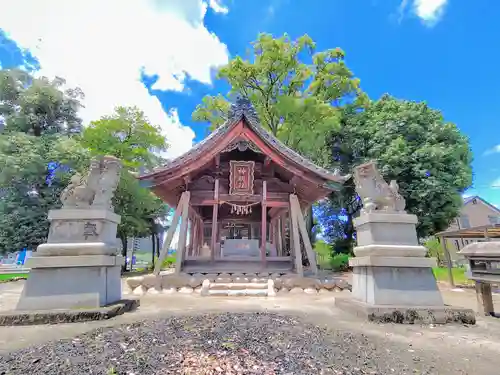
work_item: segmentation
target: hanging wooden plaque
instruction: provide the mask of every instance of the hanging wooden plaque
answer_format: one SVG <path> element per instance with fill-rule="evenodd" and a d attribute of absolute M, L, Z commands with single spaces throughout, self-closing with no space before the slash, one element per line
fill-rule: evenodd
<path fill-rule="evenodd" d="M 229 195 L 253 195 L 254 175 L 255 161 L 230 161 L 230 168 L 229 191 Z"/>

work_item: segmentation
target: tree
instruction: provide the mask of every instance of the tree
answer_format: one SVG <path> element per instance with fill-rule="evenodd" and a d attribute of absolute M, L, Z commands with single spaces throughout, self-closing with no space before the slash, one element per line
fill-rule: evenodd
<path fill-rule="evenodd" d="M 397 180 L 401 193 L 406 200 L 407 211 L 416 215 L 419 220 L 417 232 L 420 239 L 446 229 L 452 220 L 458 215 L 462 202 L 461 194 L 472 184 L 471 153 L 467 138 L 461 133 L 455 124 L 445 121 L 440 111 L 429 108 L 427 104 L 403 100 L 398 100 L 385 94 L 380 100 L 370 103 L 363 112 L 348 108 L 344 111 L 340 129 L 330 132 L 331 163 L 339 166 L 344 173 L 351 171 L 354 166 L 369 160 L 375 160 L 385 180 Z M 344 187 L 340 195 L 331 198 L 328 202 L 331 218 L 335 221 L 335 215 L 346 215 L 347 219 L 343 234 L 352 245 L 353 235 L 352 219 L 362 206 L 355 194 L 353 181 L 349 181 Z M 332 241 L 335 234 L 332 223 L 322 223 L 326 226 L 325 235 Z"/>
<path fill-rule="evenodd" d="M 163 160 L 152 151 L 159 152 L 167 150 L 166 138 L 162 135 L 159 126 L 151 124 L 142 111 L 135 107 L 117 107 L 114 114 L 110 116 L 105 116 L 98 120 L 91 122 L 89 126 L 84 129 L 81 138 L 82 145 L 90 149 L 93 154 L 100 155 L 109 154 L 121 159 L 125 167 L 135 172 L 140 167 L 152 168 L 159 165 Z"/>
<path fill-rule="evenodd" d="M 140 237 L 148 235 L 155 236 L 156 231 L 155 218 L 165 216 L 169 207 L 148 190 L 140 186 L 139 181 L 129 172 L 136 173 L 141 167 L 152 168 L 159 165 L 162 159 L 152 151 L 165 151 L 168 145 L 159 127 L 151 124 L 142 111 L 134 107 L 117 107 L 113 115 L 103 117 L 99 120 L 93 122 L 85 128 L 80 138 L 81 144 L 88 149 L 92 155 L 110 155 L 120 158 L 124 166 L 114 199 L 115 212 L 121 216 L 121 222 L 118 227 L 118 235 L 122 243 L 122 254 L 126 257 L 127 249 L 127 238 L 134 236 Z"/>
<path fill-rule="evenodd" d="M 213 128 L 220 126 L 225 121 L 230 106 L 229 98 L 236 95 L 244 95 L 252 101 L 263 125 L 288 146 L 317 161 L 323 161 L 322 154 L 325 144 L 325 135 L 330 129 L 338 126 L 339 118 L 338 108 L 346 103 L 353 102 L 360 106 L 367 99 L 359 87 L 359 80 L 355 78 L 346 65 L 344 52 L 338 48 L 315 53 L 315 44 L 309 36 L 305 35 L 292 42 L 286 34 L 280 38 L 274 38 L 268 34 L 260 34 L 257 41 L 253 43 L 253 58 L 249 61 L 237 56 L 218 71 L 218 78 L 230 84 L 231 90 L 226 97 L 221 95 L 205 97 L 193 114 L 193 119 L 197 121 L 210 122 Z"/>
<path fill-rule="evenodd" d="M 47 214 L 49 209 L 60 207 L 59 194 L 65 186 L 71 170 L 79 170 L 88 162 L 88 154 L 71 136 L 79 131 L 81 122 L 77 115 L 79 100 L 83 95 L 79 89 L 70 89 L 62 90 L 63 80 L 59 78 L 51 81 L 43 77 L 36 79 L 24 71 L 16 70 L 0 70 L 0 253 L 19 250 L 23 248 L 34 249 L 40 244 L 46 241 L 48 230 Z"/>
<path fill-rule="evenodd" d="M 441 266 L 444 262 L 445 258 L 444 251 L 443 247 L 440 242 L 437 238 L 430 238 L 426 241 L 425 241 L 424 245 L 427 249 L 427 256 L 434 258 L 436 258 L 438 266 Z"/>
<path fill-rule="evenodd" d="M 27 72 L 20 70 L 0 70 L 0 119 L 3 118 L 5 131 L 16 132 L 21 132 L 36 136 L 58 133 L 70 134 L 79 133 L 81 129 L 81 119 L 76 115 L 81 106 L 80 101 L 84 96 L 80 88 L 62 89 L 66 82 L 60 76 L 50 81 L 47 77 L 34 78 Z"/>

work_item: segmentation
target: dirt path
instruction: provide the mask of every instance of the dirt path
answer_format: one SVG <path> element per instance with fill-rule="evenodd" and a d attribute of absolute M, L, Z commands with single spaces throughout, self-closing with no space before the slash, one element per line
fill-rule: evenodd
<path fill-rule="evenodd" d="M 54 340 L 73 337 L 100 327 L 114 327 L 139 321 L 183 315 L 194 315 L 211 312 L 271 312 L 299 317 L 311 323 L 331 329 L 366 336 L 370 345 L 386 345 L 388 350 L 396 357 L 406 358 L 414 363 L 420 361 L 423 365 L 436 364 L 435 372 L 421 372 L 423 373 L 452 374 L 451 369 L 457 374 L 491 375 L 497 373 L 500 366 L 500 320 L 492 318 L 479 318 L 476 326 L 449 325 L 443 326 L 395 325 L 390 324 L 380 325 L 364 322 L 335 308 L 333 298 L 329 296 L 304 297 L 299 299 L 295 297 L 260 298 L 223 298 L 175 295 L 155 295 L 141 298 L 141 307 L 135 312 L 121 316 L 109 321 L 57 325 L 51 326 L 0 327 L 0 354 Z M 475 293 L 470 290 L 459 292 L 444 289 L 442 293 L 446 303 L 461 307 L 476 308 Z M 6 309 L 14 304 L 22 287 L 22 282 L 15 282 L 8 287 L 2 286 L 0 290 L 0 309 Z M 500 307 L 500 296 L 495 295 L 496 304 Z"/>

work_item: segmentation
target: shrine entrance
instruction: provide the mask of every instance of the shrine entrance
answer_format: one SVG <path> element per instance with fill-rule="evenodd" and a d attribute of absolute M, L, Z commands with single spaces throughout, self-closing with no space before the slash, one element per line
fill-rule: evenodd
<path fill-rule="evenodd" d="M 172 225 L 167 234 L 160 258 L 167 254 L 175 231 L 180 224 L 176 261 L 176 272 L 200 273 L 225 272 L 294 272 L 302 275 L 304 256 L 309 261 L 312 271 L 317 272 L 316 261 L 309 239 L 303 213 L 316 201 L 339 189 L 349 177 L 320 168 L 282 144 L 260 126 L 255 111 L 247 99 L 240 98 L 232 107 L 227 121 L 207 138 L 195 146 L 187 153 L 152 172 L 139 177 L 143 185 L 151 188 L 153 192 L 170 205 L 176 207 Z M 159 274 L 161 260 L 154 272 Z"/>

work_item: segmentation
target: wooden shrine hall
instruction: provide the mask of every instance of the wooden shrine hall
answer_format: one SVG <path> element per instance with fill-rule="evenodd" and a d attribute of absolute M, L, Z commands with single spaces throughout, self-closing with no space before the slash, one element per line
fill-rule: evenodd
<path fill-rule="evenodd" d="M 319 167 L 284 145 L 260 125 L 257 113 L 248 99 L 240 97 L 231 107 L 227 121 L 184 155 L 170 161 L 165 165 L 139 177 L 143 186 L 149 187 L 157 196 L 176 209 L 171 226 L 167 233 L 161 254 L 155 268 L 155 274 L 159 274 L 162 261 L 166 255 L 180 220 L 180 229 L 176 257 L 176 272 L 198 272 L 205 273 L 228 272 L 294 272 L 303 275 L 302 245 L 313 271 L 317 270 L 315 257 L 307 232 L 303 213 L 310 205 L 337 190 L 351 176 L 342 176 Z M 188 232 L 190 241 L 187 246 Z"/>

